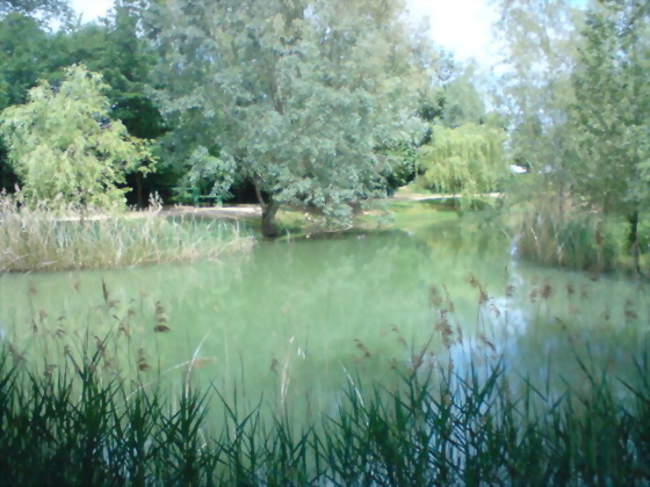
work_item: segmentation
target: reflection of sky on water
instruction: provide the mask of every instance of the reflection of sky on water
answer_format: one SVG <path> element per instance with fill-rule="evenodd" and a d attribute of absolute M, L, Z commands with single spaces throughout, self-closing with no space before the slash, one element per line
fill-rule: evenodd
<path fill-rule="evenodd" d="M 240 379 L 242 368 L 252 390 L 276 383 L 283 373 L 291 378 L 290 392 L 314 388 L 326 391 L 340 388 L 344 370 L 360 370 L 370 379 L 382 379 L 395 363 L 403 367 L 413 366 L 415 359 L 441 365 L 447 355 L 437 325 L 440 311 L 430 303 L 432 286 L 439 289 L 453 325 L 451 355 L 458 373 L 462 371 L 470 349 L 484 364 L 503 354 L 508 365 L 517 373 L 543 375 L 551 357 L 556 367 L 570 366 L 572 347 L 582 350 L 588 337 L 597 355 L 624 367 L 626 358 L 640 344 L 648 312 L 647 288 L 622 278 L 602 276 L 597 282 L 583 274 L 539 267 L 513 261 L 513 248 L 501 237 L 469 220 L 461 225 L 454 221 L 438 225 L 420 225 L 411 232 L 369 233 L 367 237 L 261 243 L 250 255 L 226 257 L 221 263 L 201 262 L 190 265 L 165 265 L 119 270 L 0 276 L 0 317 L 9 335 L 29 340 L 32 317 L 47 309 L 46 329 L 65 323 L 100 335 L 116 326 L 112 314 L 119 318 L 132 312 L 136 322 L 132 340 L 150 357 L 162 355 L 163 370 L 189 361 L 199 347 L 202 367 L 196 374 L 223 385 Z M 152 333 L 159 304 L 168 318 L 169 334 Z M 102 308 L 102 280 L 117 304 L 114 310 Z M 632 319 L 626 301 L 633 302 L 638 319 Z M 480 305 L 479 286 L 483 289 L 488 299 Z M 430 349 L 419 357 L 421 349 L 430 340 Z M 611 315 L 609 321 L 601 319 L 605 311 Z"/>

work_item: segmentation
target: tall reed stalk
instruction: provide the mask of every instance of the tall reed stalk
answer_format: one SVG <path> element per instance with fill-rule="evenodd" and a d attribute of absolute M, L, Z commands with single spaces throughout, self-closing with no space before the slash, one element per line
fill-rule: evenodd
<path fill-rule="evenodd" d="M 86 208 L 79 208 L 63 205 L 55 211 L 42 205 L 30 206 L 23 204 L 20 195 L 0 194 L 0 272 L 44 270 L 61 270 L 91 268 L 108 268 L 175 261 L 184 261 L 200 258 L 215 258 L 225 252 L 251 248 L 252 239 L 243 236 L 238 225 L 222 221 L 201 221 L 187 217 L 166 218 L 161 213 L 160 205 L 155 202 L 146 210 L 129 214 L 105 212 L 99 213 Z"/>
<path fill-rule="evenodd" d="M 650 368 L 647 352 L 637 357 L 634 379 L 620 381 L 592 364 L 578 360 L 588 387 L 566 388 L 560 396 L 535 387 L 525 380 L 515 382 L 499 362 L 488 368 L 471 367 L 461 376 L 442 370 L 426 375 L 403 375 L 401 386 L 390 391 L 380 385 L 364 385 L 352 376 L 334 411 L 297 430 L 289 409 L 269 415 L 263 402 L 248 410 L 222 398 L 214 388 L 199 390 L 190 384 L 172 395 L 160 388 L 143 387 L 138 383 L 101 374 L 102 346 L 88 346 L 81 355 L 47 374 L 26 366 L 5 343 L 0 354 L 0 485 L 13 486 L 215 486 L 303 486 L 552 485 L 647 485 L 650 481 Z"/>
<path fill-rule="evenodd" d="M 518 247 L 519 255 L 527 259 L 540 263 L 598 272 L 614 270 L 620 266 L 622 256 L 626 255 L 624 224 L 613 218 L 606 218 L 602 215 L 574 210 L 562 213 L 555 209 L 542 204 L 534 210 L 528 211 L 521 215 L 517 222 Z"/>

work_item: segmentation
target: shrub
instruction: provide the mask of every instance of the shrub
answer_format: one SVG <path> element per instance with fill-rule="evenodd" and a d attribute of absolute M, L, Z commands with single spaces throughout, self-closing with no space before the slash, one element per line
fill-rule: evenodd
<path fill-rule="evenodd" d="M 30 91 L 28 103 L 7 108 L 3 113 L 0 122 L 0 132 L 8 143 L 9 160 L 24 186 L 26 198 L 31 202 L 77 204 L 106 208 L 125 205 L 124 195 L 128 190 L 117 186 L 125 183 L 126 172 L 138 170 L 147 172 L 148 168 L 142 163 L 152 157 L 143 142 L 128 135 L 126 128 L 120 121 L 110 120 L 110 104 L 108 98 L 102 94 L 107 88 L 99 74 L 89 72 L 82 66 L 73 66 L 66 69 L 66 77 L 60 87 L 56 88 L 44 81 Z"/>

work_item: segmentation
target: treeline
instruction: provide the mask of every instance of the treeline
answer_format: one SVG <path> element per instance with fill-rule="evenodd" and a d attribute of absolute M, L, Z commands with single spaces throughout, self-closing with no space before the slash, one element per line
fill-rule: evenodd
<path fill-rule="evenodd" d="M 67 2 L 45 0 L 37 1 L 0 1 L 0 109 L 28 102 L 29 90 L 45 79 L 54 87 L 60 86 L 65 75 L 64 67 L 82 63 L 91 72 L 101 73 L 106 87 L 104 92 L 110 103 L 110 117 L 123 123 L 131 135 L 143 139 L 156 140 L 168 130 L 160 113 L 147 88 L 155 59 L 147 49 L 138 29 L 140 11 L 137 2 L 118 2 L 110 16 L 100 22 L 83 24 L 76 20 Z M 148 193 L 155 191 L 168 198 L 178 176 L 171 168 L 162 168 L 144 178 L 142 172 L 136 171 L 128 173 L 128 185 L 132 190 L 129 196 L 129 203 L 145 205 Z M 8 159 L 7 143 L 0 137 L 0 186 L 11 192 L 17 183 L 22 185 Z"/>
<path fill-rule="evenodd" d="M 55 187 L 43 174 L 46 158 L 53 173 L 61 172 L 61 165 L 88 168 L 88 158 L 106 167 L 105 147 L 76 150 L 79 162 L 73 161 L 69 128 L 58 135 L 49 130 L 37 140 L 43 145 L 62 149 L 45 157 L 31 136 L 38 127 L 66 126 L 52 105 L 64 83 L 71 81 L 70 66 L 83 65 L 90 76 L 103 75 L 96 88 L 105 97 L 104 108 L 76 105 L 90 120 L 75 140 L 92 140 L 92 117 L 103 129 L 110 125 L 102 117 L 121 123 L 132 137 L 147 141 L 148 152 L 136 165 L 123 163 L 119 169 L 110 168 L 115 180 L 100 182 L 92 194 L 111 189 L 113 184 L 126 189 L 129 204 L 145 205 L 149 194 L 156 192 L 167 202 L 192 202 L 201 194 L 221 200 L 259 201 L 263 204 L 265 234 L 274 234 L 273 218 L 280 205 L 300 206 L 322 213 L 329 221 L 346 221 L 362 199 L 386 194 L 440 164 L 430 149 L 438 139 L 456 137 L 470 146 L 470 158 L 487 145 L 497 150 L 489 161 L 497 173 L 505 167 L 501 146 L 505 137 L 504 120 L 488 113 L 472 79 L 473 67 L 456 64 L 453 57 L 432 45 L 426 32 L 404 23 L 400 2 L 359 1 L 352 4 L 336 1 L 214 2 L 150 2 L 119 0 L 106 18 L 92 24 L 80 24 L 64 1 L 2 1 L 0 25 L 0 109 L 35 103 L 35 87 L 49 93 L 49 105 L 40 97 L 42 119 L 35 124 L 33 110 L 6 110 L 0 159 L 0 185 L 11 192 L 17 183 L 42 200 L 54 193 L 70 196 L 88 185 L 70 178 Z M 423 177 L 423 184 L 430 189 L 459 190 L 472 178 L 471 172 L 459 175 L 453 172 L 447 177 Z M 490 189 L 497 177 L 483 177 L 473 190 Z M 50 190 L 34 190 L 33 176 L 45 181 Z M 80 201 L 98 200 L 87 192 Z M 11 143 L 15 158 L 8 156 Z"/>
<path fill-rule="evenodd" d="M 531 0 L 499 1 L 500 14 L 498 28 L 502 38 L 506 69 L 500 77 L 497 102 L 509 121 L 509 154 L 516 163 L 528 168 L 530 174 L 525 184 L 519 185 L 519 200 L 534 201 L 534 210 L 523 227 L 522 245 L 532 250 L 535 258 L 565 265 L 577 241 L 582 249 L 589 249 L 589 256 L 583 255 L 576 266 L 601 270 L 611 266 L 607 256 L 612 254 L 612 234 L 608 231 L 613 221 L 623 218 L 627 221 L 627 247 L 633 258 L 633 265 L 640 273 L 640 255 L 650 248 L 649 232 L 641 233 L 642 215 L 650 207 L 650 3 L 639 0 L 602 0 L 580 3 L 564 0 L 541 2 Z"/>
<path fill-rule="evenodd" d="M 50 193 L 76 195 L 79 202 L 97 201 L 96 194 L 125 188 L 129 204 L 143 205 L 154 190 L 167 202 L 195 202 L 200 195 L 223 201 L 235 199 L 261 202 L 264 234 L 275 234 L 274 217 L 280 206 L 300 207 L 321 214 L 328 222 L 347 222 L 363 200 L 392 193 L 395 188 L 413 181 L 419 189 L 475 195 L 506 188 L 516 203 L 533 201 L 537 215 L 526 220 L 532 247 L 541 232 L 553 236 L 557 260 L 562 263 L 561 235 L 573 215 L 586 213 L 602 219 L 623 215 L 628 223 L 628 243 L 637 263 L 645 245 L 639 230 L 650 201 L 650 33 L 650 6 L 639 0 L 598 0 L 578 5 L 571 1 L 505 0 L 496 2 L 503 57 L 499 71 L 485 76 L 470 63 L 462 64 L 433 44 L 427 32 L 406 22 L 402 2 L 362 0 L 179 1 L 117 0 L 111 14 L 97 23 L 79 24 L 64 0 L 4 0 L 0 2 L 0 109 L 6 109 L 0 117 L 0 185 L 11 192 L 17 182 L 35 198 L 46 199 L 45 189 L 34 190 L 33 178 L 58 182 L 67 188 L 49 187 Z M 71 75 L 70 65 L 101 74 L 94 96 L 77 97 L 75 106 L 84 117 L 63 116 L 52 106 L 70 106 L 59 89 Z M 96 145 L 94 137 L 109 129 L 141 150 L 135 160 L 110 144 Z M 81 175 L 92 164 L 110 176 L 89 190 Z M 528 172 L 523 178 L 509 177 L 511 163 Z M 102 95 L 94 109 L 78 100 Z M 62 120 L 87 120 L 69 131 Z M 43 166 L 67 179 L 44 176 Z M 596 231 L 596 248 L 605 238 Z"/>

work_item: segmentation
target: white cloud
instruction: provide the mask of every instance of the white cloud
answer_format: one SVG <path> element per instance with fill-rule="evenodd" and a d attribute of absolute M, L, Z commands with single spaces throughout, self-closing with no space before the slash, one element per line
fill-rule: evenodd
<path fill-rule="evenodd" d="M 71 4 L 76 13 L 82 15 L 82 21 L 85 22 L 91 21 L 106 15 L 108 11 L 113 5 L 113 0 L 72 0 Z"/>
<path fill-rule="evenodd" d="M 425 17 L 429 18 L 431 36 L 436 43 L 453 52 L 460 59 L 466 60 L 473 57 L 483 65 L 489 65 L 496 58 L 491 35 L 491 24 L 495 16 L 494 9 L 488 5 L 488 0 L 406 0 L 407 7 L 411 14 L 414 24 L 418 25 Z M 72 5 L 76 12 L 81 15 L 84 22 L 91 21 L 106 14 L 113 4 L 113 0 L 72 0 Z"/>
<path fill-rule="evenodd" d="M 482 65 L 490 64 L 495 57 L 494 46 L 491 33 L 491 25 L 495 18 L 495 10 L 488 5 L 488 0 L 407 0 L 407 7 L 411 13 L 411 17 L 417 24 L 424 16 L 429 18 L 431 36 L 436 43 L 453 52 L 460 59 L 476 58 Z"/>

